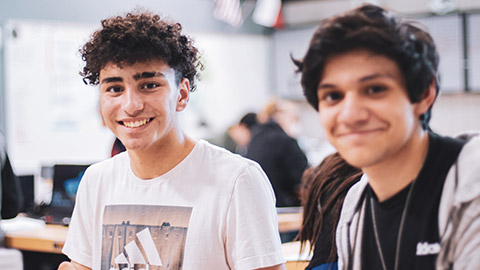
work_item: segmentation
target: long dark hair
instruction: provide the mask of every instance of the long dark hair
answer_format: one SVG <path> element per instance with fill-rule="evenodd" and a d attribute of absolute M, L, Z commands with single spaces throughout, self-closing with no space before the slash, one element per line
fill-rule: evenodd
<path fill-rule="evenodd" d="M 301 250 L 304 249 L 307 241 L 311 242 L 310 251 L 312 251 L 315 245 L 327 215 L 331 216 L 327 219 L 330 219 L 332 223 L 331 237 L 332 241 L 329 257 L 331 261 L 336 260 L 337 252 L 335 242 L 335 233 L 343 202 L 347 192 L 353 184 L 360 180 L 362 173 L 360 169 L 350 166 L 337 152 L 326 157 L 318 166 L 307 169 L 304 173 L 302 179 L 301 198 L 304 209 L 302 225 L 297 238 L 301 243 Z"/>

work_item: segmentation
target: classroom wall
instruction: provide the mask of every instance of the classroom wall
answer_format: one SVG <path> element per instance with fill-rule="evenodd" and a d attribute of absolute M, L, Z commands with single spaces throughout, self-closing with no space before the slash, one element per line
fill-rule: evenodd
<path fill-rule="evenodd" d="M 440 95 L 434 105 L 432 112 L 431 126 L 434 131 L 440 134 L 451 136 L 454 136 L 466 132 L 480 132 L 480 94 L 453 94 L 451 95 Z"/>
<path fill-rule="evenodd" d="M 368 2 L 380 5 L 403 15 L 422 14 L 431 14 L 432 12 L 431 4 L 437 2 L 441 2 L 442 0 L 362 0 L 319 0 L 317 1 L 305 0 L 293 1 L 286 2 L 283 6 L 284 19 L 287 26 L 292 28 L 296 28 L 319 23 L 322 20 L 336 14 L 341 13 L 349 9 L 357 6 L 364 2 Z M 443 2 L 453 2 L 455 10 L 459 11 L 480 10 L 480 1 L 476 0 L 453 0 Z M 297 15 L 301 13 L 301 17 Z"/>
<path fill-rule="evenodd" d="M 217 20 L 212 16 L 214 8 L 214 1 L 208 0 L 142 0 L 138 1 L 122 0 L 110 0 L 104 1 L 88 0 L 78 1 L 44 0 L 40 1 L 32 0 L 16 0 L 14 1 L 0 1 L 0 113 L 0 130 L 5 130 L 5 96 L 4 91 L 5 83 L 4 56 L 3 42 L 5 33 L 2 30 L 8 20 L 30 20 L 60 22 L 79 24 L 86 24 L 98 26 L 101 19 L 120 13 L 136 9 L 148 9 L 163 15 L 174 20 L 181 22 L 184 28 L 187 33 L 194 33 L 198 32 L 207 33 L 225 33 L 259 35 L 263 36 L 269 30 L 252 22 L 249 16 L 253 8 L 254 2 L 246 2 L 242 6 L 246 18 L 241 28 L 235 28 L 230 26 L 223 22 Z"/>

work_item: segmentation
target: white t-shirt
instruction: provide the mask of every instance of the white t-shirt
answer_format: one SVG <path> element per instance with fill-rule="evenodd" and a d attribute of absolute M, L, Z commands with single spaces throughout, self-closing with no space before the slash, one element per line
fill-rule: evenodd
<path fill-rule="evenodd" d="M 258 164 L 200 140 L 186 158 L 170 171 L 156 178 L 149 180 L 143 180 L 135 176 L 131 169 L 128 153 L 124 152 L 108 160 L 95 164 L 88 168 L 79 186 L 76 203 L 67 239 L 63 251 L 70 259 L 94 269 L 124 269 L 134 264 L 145 269 L 147 264 L 153 269 L 253 269 L 276 265 L 284 262 L 279 235 L 274 193 L 266 176 Z"/>

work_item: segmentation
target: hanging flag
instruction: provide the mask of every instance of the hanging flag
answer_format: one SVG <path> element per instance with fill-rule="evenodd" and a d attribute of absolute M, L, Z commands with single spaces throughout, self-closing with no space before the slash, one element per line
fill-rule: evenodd
<path fill-rule="evenodd" d="M 241 9 L 240 4 L 240 0 L 214 0 L 215 4 L 214 17 L 219 20 L 223 21 L 235 27 L 239 27 L 243 22 Z"/>
<path fill-rule="evenodd" d="M 442 15 L 455 11 L 457 8 L 457 3 L 453 0 L 431 0 L 428 4 L 429 10 L 436 14 Z"/>
<path fill-rule="evenodd" d="M 252 16 L 252 20 L 256 23 L 267 27 L 282 28 L 284 27 L 284 24 L 282 12 L 281 0 L 257 0 L 254 12 Z"/>

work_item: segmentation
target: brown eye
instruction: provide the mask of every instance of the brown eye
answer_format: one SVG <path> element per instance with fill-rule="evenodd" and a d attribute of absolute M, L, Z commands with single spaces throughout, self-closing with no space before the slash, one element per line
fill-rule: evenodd
<path fill-rule="evenodd" d="M 155 83 L 147 83 L 143 85 L 142 88 L 143 89 L 153 89 L 160 86 L 159 84 Z"/>
<path fill-rule="evenodd" d="M 375 94 L 383 92 L 386 90 L 387 90 L 387 88 L 383 86 L 372 86 L 367 88 L 367 93 L 370 94 Z"/>
<path fill-rule="evenodd" d="M 114 86 L 107 88 L 107 90 L 105 91 L 113 93 L 118 93 L 122 91 L 123 90 L 122 87 L 118 86 Z"/>
<path fill-rule="evenodd" d="M 339 92 L 327 92 L 322 96 L 322 100 L 326 101 L 327 102 L 334 102 L 342 99 L 343 98 L 343 94 Z"/>

